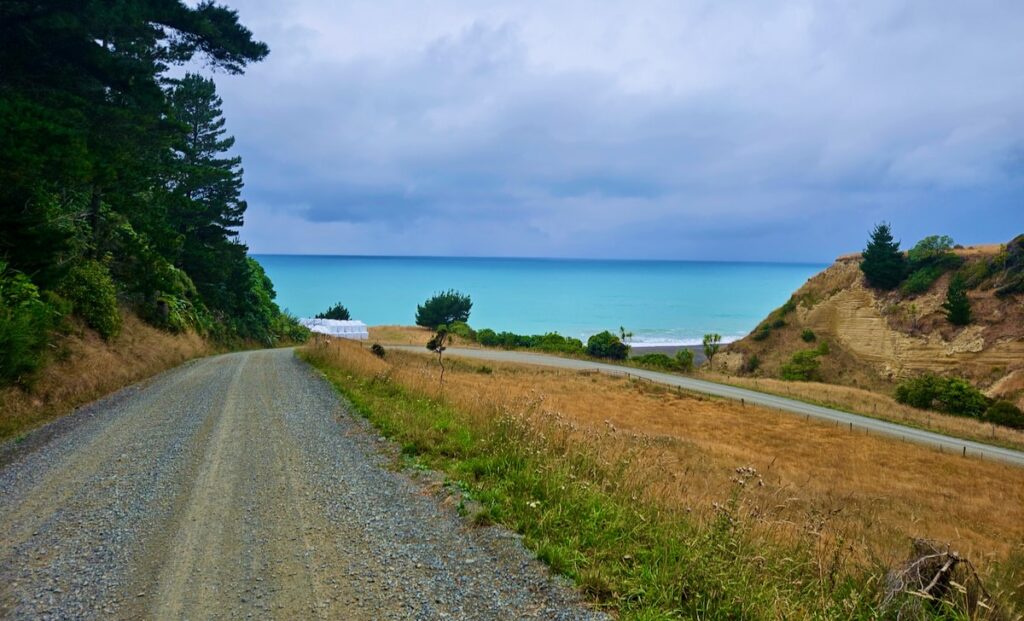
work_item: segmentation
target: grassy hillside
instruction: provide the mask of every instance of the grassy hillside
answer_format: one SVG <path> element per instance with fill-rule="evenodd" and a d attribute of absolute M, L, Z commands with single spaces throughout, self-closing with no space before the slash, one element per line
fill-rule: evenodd
<path fill-rule="evenodd" d="M 522 533 L 526 544 L 557 571 L 574 579 L 593 601 L 627 619 L 716 618 L 894 618 L 899 610 L 919 604 L 920 598 L 903 593 L 886 602 L 884 575 L 907 559 L 911 538 L 925 537 L 947 542 L 976 563 L 987 586 L 1010 619 L 1021 604 L 1022 470 L 1007 465 L 957 456 L 759 408 L 595 373 L 449 359 L 443 388 L 439 387 L 437 361 L 428 355 L 389 350 L 380 359 L 358 343 L 322 339 L 302 351 L 381 432 L 401 444 L 407 467 L 443 470 L 456 501 L 476 523 L 499 522 Z M 963 608 L 956 612 L 936 603 L 935 612 L 946 618 L 968 618 Z M 975 609 L 978 618 L 1004 618 Z"/>
<path fill-rule="evenodd" d="M 750 335 L 729 347 L 720 367 L 732 374 L 768 378 L 794 378 L 794 355 L 803 356 L 807 373 L 796 379 L 808 379 L 891 394 L 900 381 L 928 374 L 964 378 L 990 396 L 1024 405 L 1024 235 L 1006 244 L 952 249 L 935 265 L 913 271 L 912 265 L 901 285 L 887 292 L 868 287 L 860 267 L 861 255 L 843 256 L 796 291 L 787 303 L 769 315 Z M 965 285 L 973 319 L 963 327 L 950 322 L 943 306 L 952 279 L 959 278 Z"/>

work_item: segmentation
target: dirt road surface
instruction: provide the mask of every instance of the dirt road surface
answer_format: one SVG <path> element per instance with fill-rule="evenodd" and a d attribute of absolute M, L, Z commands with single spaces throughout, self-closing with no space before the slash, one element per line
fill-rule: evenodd
<path fill-rule="evenodd" d="M 575 592 L 547 573 L 515 536 L 499 528 L 470 528 L 439 488 L 394 470 L 394 449 L 363 420 L 350 415 L 329 386 L 287 349 L 230 354 L 196 361 L 96 403 L 0 451 L 0 617 L 19 619 L 114 618 L 195 619 L 603 619 L 581 605 Z"/>

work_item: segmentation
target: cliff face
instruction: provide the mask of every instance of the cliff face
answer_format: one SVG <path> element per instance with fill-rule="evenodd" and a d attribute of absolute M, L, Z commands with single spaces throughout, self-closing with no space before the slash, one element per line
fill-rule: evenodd
<path fill-rule="evenodd" d="M 972 286 L 968 294 L 975 320 L 963 328 L 948 323 L 942 305 L 952 272 L 943 275 L 922 294 L 910 295 L 899 292 L 878 292 L 866 287 L 859 267 L 860 255 L 841 256 L 832 266 L 808 280 L 783 307 L 773 312 L 753 333 L 730 347 L 729 369 L 739 373 L 755 354 L 761 363 L 755 374 L 778 377 L 782 365 L 797 351 L 812 348 L 824 340 L 829 343 L 829 353 L 820 357 L 820 380 L 887 391 L 901 378 L 927 373 L 962 376 L 994 395 L 1024 403 L 1024 294 L 1020 286 L 1024 271 L 1024 235 L 1003 246 L 972 247 L 954 251 L 964 259 L 960 274 L 967 274 Z M 804 340 L 805 329 L 814 332 L 814 340 Z"/>

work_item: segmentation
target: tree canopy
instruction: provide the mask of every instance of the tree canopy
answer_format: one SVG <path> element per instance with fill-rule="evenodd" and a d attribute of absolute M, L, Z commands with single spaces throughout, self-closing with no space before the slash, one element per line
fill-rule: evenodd
<path fill-rule="evenodd" d="M 441 326 L 449 326 L 456 322 L 468 322 L 472 305 L 470 297 L 453 289 L 436 294 L 417 307 L 415 319 L 416 325 L 435 329 Z"/>
<path fill-rule="evenodd" d="M 132 306 L 142 317 L 169 330 L 194 329 L 219 338 L 241 338 L 272 342 L 284 333 L 300 334 L 273 302 L 274 288 L 236 236 L 245 211 L 240 160 L 229 155 L 234 139 L 225 134 L 221 102 L 212 79 L 191 73 L 174 80 L 169 69 L 186 64 L 236 74 L 268 55 L 268 47 L 254 38 L 233 10 L 208 1 L 189 3 L 179 0 L 127 0 L 114 3 L 59 0 L 44 3 L 13 0 L 0 5 L 0 195 L 0 258 L 7 267 L 0 279 L 13 282 L 23 275 L 39 291 L 38 300 L 56 313 L 74 312 L 107 337 L 116 335 L 118 305 Z M 0 317 L 16 312 L 7 307 Z"/>

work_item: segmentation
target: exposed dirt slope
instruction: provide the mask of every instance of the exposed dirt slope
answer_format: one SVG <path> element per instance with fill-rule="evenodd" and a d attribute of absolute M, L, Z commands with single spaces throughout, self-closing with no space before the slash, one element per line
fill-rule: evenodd
<path fill-rule="evenodd" d="M 859 267 L 860 255 L 845 255 L 796 291 L 788 304 L 772 313 L 752 334 L 729 347 L 729 354 L 721 358 L 731 371 L 740 371 L 754 354 L 762 362 L 756 374 L 772 377 L 779 376 L 780 368 L 796 351 L 812 348 L 823 340 L 829 343 L 830 354 L 821 357 L 821 381 L 888 391 L 898 379 L 925 373 L 963 376 L 993 395 L 1024 402 L 1024 294 L 1007 290 L 1020 275 L 1011 269 L 1018 254 L 1024 255 L 1024 238 L 1019 237 L 1006 246 L 976 246 L 955 251 L 965 260 L 960 273 L 978 273 L 984 262 L 1000 261 L 1000 270 L 974 284 L 969 293 L 975 321 L 962 329 L 947 322 L 942 306 L 952 272 L 943 275 L 924 294 L 908 295 L 898 291 L 880 293 L 867 287 Z M 806 328 L 814 332 L 816 339 L 808 342 L 800 337 Z"/>

